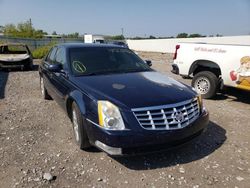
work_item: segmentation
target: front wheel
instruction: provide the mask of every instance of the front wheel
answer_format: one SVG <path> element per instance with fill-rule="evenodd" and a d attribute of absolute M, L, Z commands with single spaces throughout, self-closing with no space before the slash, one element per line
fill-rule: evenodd
<path fill-rule="evenodd" d="M 50 95 L 48 93 L 44 85 L 44 81 L 43 77 L 40 77 L 40 86 L 41 92 L 43 99 L 50 100 L 48 99 L 52 99 Z"/>
<path fill-rule="evenodd" d="M 77 144 L 81 149 L 85 149 L 85 150 L 91 147 L 91 145 L 90 145 L 86 130 L 83 118 L 78 106 L 77 105 L 75 102 L 73 102 L 72 107 L 72 119 L 73 129 L 75 140 Z"/>
<path fill-rule="evenodd" d="M 206 98 L 205 99 L 214 97 L 216 93 L 218 88 L 219 80 L 217 76 L 213 73 L 208 71 L 203 71 L 198 73 L 193 77 L 192 81 L 192 85 L 195 89 L 197 92 L 197 93 L 201 94 L 202 98 Z"/>

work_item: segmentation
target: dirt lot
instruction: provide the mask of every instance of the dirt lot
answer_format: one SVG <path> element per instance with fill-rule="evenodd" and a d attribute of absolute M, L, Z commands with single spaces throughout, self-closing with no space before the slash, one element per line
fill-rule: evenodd
<path fill-rule="evenodd" d="M 229 89 L 219 95 L 213 100 L 203 101 L 210 112 L 210 122 L 207 132 L 194 142 L 171 151 L 141 156 L 122 158 L 112 158 L 95 149 L 89 152 L 82 151 L 77 148 L 72 137 L 72 130 L 71 123 L 65 114 L 55 102 L 42 100 L 39 88 L 39 79 L 37 71 L 22 72 L 18 71 L 4 72 L 0 71 L 0 177 L 1 187 L 176 187 L 181 186 L 197 188 L 202 187 L 249 187 L 250 183 L 250 99 L 250 93 Z M 167 54 L 147 53 L 138 53 L 145 59 L 153 59 L 153 68 L 190 85 L 190 80 L 185 80 L 170 73 L 170 67 L 171 55 Z M 48 181 L 43 178 L 45 172 L 53 176 L 53 180 Z"/>

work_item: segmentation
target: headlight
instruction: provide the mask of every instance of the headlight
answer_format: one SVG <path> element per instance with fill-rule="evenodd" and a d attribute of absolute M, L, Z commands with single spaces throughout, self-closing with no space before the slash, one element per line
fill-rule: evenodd
<path fill-rule="evenodd" d="M 119 110 L 115 105 L 108 101 L 98 101 L 98 107 L 99 125 L 102 127 L 106 129 L 115 130 L 124 130 L 125 128 L 123 120 Z"/>

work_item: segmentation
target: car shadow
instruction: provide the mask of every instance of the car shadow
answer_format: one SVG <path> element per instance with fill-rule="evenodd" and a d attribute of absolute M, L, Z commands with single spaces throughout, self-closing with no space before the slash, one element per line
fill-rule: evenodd
<path fill-rule="evenodd" d="M 39 65 L 33 65 L 33 68 L 30 70 L 25 71 L 20 69 L 21 68 L 16 68 L 8 69 L 4 68 L 0 69 L 0 99 L 6 98 L 5 97 L 5 90 L 8 78 L 10 72 L 21 72 L 34 71 L 38 71 Z"/>
<path fill-rule="evenodd" d="M 219 93 L 214 97 L 214 100 L 222 100 L 229 99 L 236 102 L 242 102 L 248 104 L 250 104 L 250 91 L 241 90 L 236 88 L 231 87 L 227 87 L 225 88 Z"/>
<path fill-rule="evenodd" d="M 29 71 L 38 71 L 39 65 L 33 65 L 33 66 L 32 70 Z"/>
<path fill-rule="evenodd" d="M 0 99 L 3 99 L 5 96 L 5 89 L 8 78 L 9 73 L 4 71 L 0 70 Z"/>
<path fill-rule="evenodd" d="M 162 168 L 167 167 L 174 166 L 178 164 L 183 164 L 198 160 L 210 155 L 212 153 L 222 146 L 226 139 L 226 130 L 221 127 L 215 123 L 210 121 L 206 132 L 196 139 L 184 145 L 177 148 L 162 152 L 143 155 L 132 156 L 124 157 L 117 157 L 113 159 L 117 161 L 126 167 L 133 170 L 146 170 Z"/>

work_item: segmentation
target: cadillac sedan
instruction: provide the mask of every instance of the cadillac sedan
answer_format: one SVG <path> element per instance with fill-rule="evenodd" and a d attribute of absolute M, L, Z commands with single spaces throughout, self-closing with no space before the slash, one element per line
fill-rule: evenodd
<path fill-rule="evenodd" d="M 74 137 L 76 142 L 81 149 L 87 149 L 93 145 L 111 155 L 122 155 L 133 154 L 139 152 L 151 152 L 173 147 L 185 143 L 201 134 L 206 129 L 209 119 L 208 111 L 204 108 L 201 97 L 190 87 L 178 82 L 171 78 L 161 74 L 150 68 L 151 62 L 142 60 L 131 50 L 116 45 L 98 44 L 61 44 L 53 47 L 43 61 L 39 68 L 41 92 L 44 99 L 53 99 L 61 106 L 72 121 Z"/>

